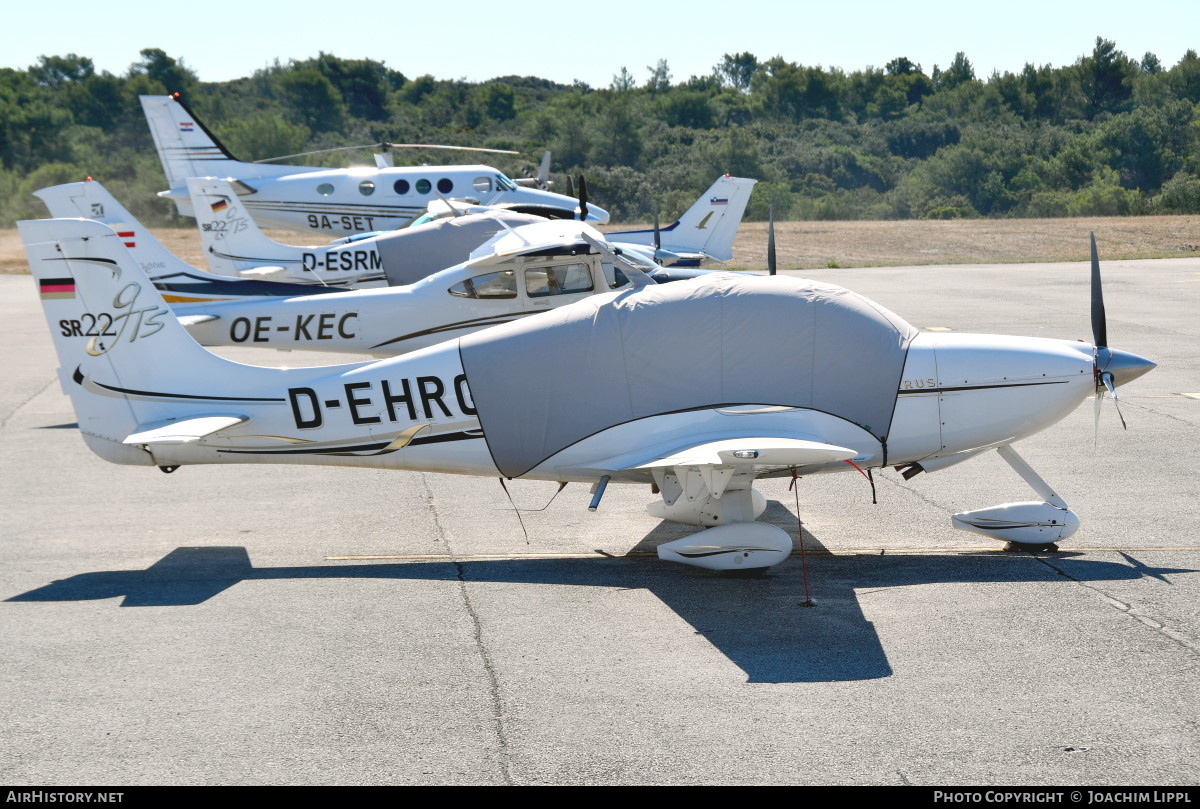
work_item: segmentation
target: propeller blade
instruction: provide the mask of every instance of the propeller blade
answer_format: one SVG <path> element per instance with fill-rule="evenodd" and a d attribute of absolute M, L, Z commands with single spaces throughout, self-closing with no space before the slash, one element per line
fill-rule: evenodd
<path fill-rule="evenodd" d="M 551 151 L 547 150 L 543 154 L 536 176 L 538 183 L 538 187 L 544 190 L 548 190 L 552 185 L 550 178 Z"/>
<path fill-rule="evenodd" d="M 585 221 L 587 218 L 587 191 L 586 182 L 584 176 L 580 174 L 579 181 L 579 197 L 580 221 Z"/>
<path fill-rule="evenodd" d="M 297 157 L 343 151 L 348 151 L 366 149 L 376 149 L 386 153 L 389 149 L 401 148 L 417 148 L 470 151 L 515 155 L 521 154 L 515 151 L 486 148 L 428 144 L 403 144 L 383 142 L 376 144 L 328 148 L 257 160 L 251 162 L 258 163 L 270 163 Z"/>
<path fill-rule="evenodd" d="M 1098 348 L 1107 347 L 1107 339 L 1106 318 L 1102 292 L 1099 261 L 1094 231 L 1091 235 L 1091 315 L 1094 343 Z"/>
<path fill-rule="evenodd" d="M 1106 372 L 1101 374 L 1101 380 L 1108 391 L 1113 401 L 1122 424 L 1123 428 L 1127 430 L 1127 426 L 1119 407 L 1119 402 L 1114 383 L 1112 373 Z"/>
<path fill-rule="evenodd" d="M 769 209 L 767 256 L 768 274 L 773 276 L 777 274 L 777 265 L 773 211 L 773 204 Z"/>
<path fill-rule="evenodd" d="M 661 250 L 661 235 L 660 230 L 659 207 L 656 201 L 653 207 L 653 242 L 655 253 L 655 261 L 661 264 L 661 258 L 659 254 Z"/>
<path fill-rule="evenodd" d="M 566 195 L 570 197 L 575 197 L 575 192 L 572 178 L 568 173 L 566 183 Z"/>

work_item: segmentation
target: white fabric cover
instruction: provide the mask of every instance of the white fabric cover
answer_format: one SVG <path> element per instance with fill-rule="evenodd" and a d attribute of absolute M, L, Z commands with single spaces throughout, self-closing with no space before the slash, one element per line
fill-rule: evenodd
<path fill-rule="evenodd" d="M 464 337 L 459 341 L 463 366 L 488 445 L 500 472 L 517 478 L 569 445 L 617 424 L 665 413 L 733 404 L 781 405 L 817 409 L 858 424 L 883 441 L 888 434 L 908 344 L 918 331 L 894 314 L 863 297 L 840 287 L 801 279 L 720 273 L 704 278 L 607 294 Z"/>

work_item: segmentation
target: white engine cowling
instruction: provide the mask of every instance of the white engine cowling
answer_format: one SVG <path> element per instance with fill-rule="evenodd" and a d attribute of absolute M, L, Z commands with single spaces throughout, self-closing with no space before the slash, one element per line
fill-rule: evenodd
<path fill-rule="evenodd" d="M 682 563 L 712 570 L 731 571 L 760 569 L 775 565 L 787 558 L 793 549 L 792 539 L 788 533 L 773 525 L 755 522 L 742 522 L 715 527 L 659 546 L 657 550 L 660 559 Z"/>
<path fill-rule="evenodd" d="M 1078 516 L 1070 510 L 1057 507 L 1045 502 L 1027 501 L 1000 505 L 984 509 L 959 513 L 952 516 L 953 527 L 987 536 L 996 540 L 1028 544 L 1051 543 L 1070 537 L 1078 530 L 1080 523 Z"/>

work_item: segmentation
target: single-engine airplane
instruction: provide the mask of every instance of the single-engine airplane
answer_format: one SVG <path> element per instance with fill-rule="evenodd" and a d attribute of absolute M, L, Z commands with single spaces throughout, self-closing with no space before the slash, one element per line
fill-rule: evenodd
<path fill-rule="evenodd" d="M 88 218 L 105 223 L 124 236 L 125 244 L 168 299 L 196 301 L 237 300 L 250 297 L 285 297 L 346 289 L 404 285 L 468 259 L 472 251 L 506 228 L 548 221 L 542 217 L 493 208 L 485 215 L 462 216 L 448 221 L 431 221 L 421 226 L 338 239 L 324 245 L 301 247 L 274 242 L 262 234 L 224 180 L 189 178 L 188 183 L 202 209 L 197 217 L 203 245 L 211 272 L 200 270 L 175 257 L 98 182 L 92 180 L 43 188 L 33 193 L 43 201 L 54 218 Z M 256 283 L 234 285 L 230 279 Z"/>
<path fill-rule="evenodd" d="M 575 218 L 578 214 L 577 201 L 572 197 L 518 184 L 496 169 L 485 165 L 461 165 L 333 169 L 241 161 L 234 157 L 181 100 L 178 94 L 167 96 L 141 96 L 140 98 L 170 189 L 159 194 L 174 201 L 181 215 L 194 216 L 186 185 L 187 177 L 219 176 L 229 178 L 253 217 L 262 225 L 343 235 L 399 228 L 425 212 L 428 201 L 436 195 L 474 197 L 481 203 L 551 218 Z M 598 206 L 588 205 L 587 221 L 607 223 L 609 214 Z"/>
<path fill-rule="evenodd" d="M 201 345 L 244 346 L 369 354 L 386 358 L 419 349 L 462 335 L 566 305 L 628 284 L 627 278 L 613 261 L 590 247 L 584 238 L 604 239 L 602 235 L 585 222 L 543 219 L 502 232 L 475 250 L 465 262 L 402 285 L 318 295 L 248 299 L 236 302 L 176 304 L 171 308 Z M 653 278 L 666 272 L 638 253 L 625 255 Z"/>
<path fill-rule="evenodd" d="M 709 529 L 659 546 L 659 557 L 711 569 L 757 572 L 783 561 L 793 548 L 787 532 L 756 520 L 766 503 L 752 485 L 758 477 L 806 475 L 894 466 L 914 473 L 944 469 L 994 448 L 1042 498 L 954 515 L 954 526 L 1008 542 L 1042 546 L 1071 536 L 1080 522 L 1061 497 L 1024 462 L 1011 445 L 1060 421 L 1085 399 L 1129 382 L 1155 367 L 1152 361 L 1108 347 L 1097 255 L 1092 251 L 1092 344 L 1043 338 L 922 333 L 882 306 L 841 287 L 794 278 L 722 274 L 657 286 L 627 263 L 630 286 L 385 361 L 315 368 L 277 369 L 242 365 L 210 354 L 188 335 L 113 231 L 103 224 L 82 220 L 22 221 L 19 226 L 60 361 L 59 378 L 73 404 L 84 440 L 95 453 L 114 463 L 174 468 L 195 463 L 311 463 L 593 483 L 595 510 L 609 482 L 648 485 L 662 497 L 649 508 L 654 516 Z M 59 324 L 88 317 L 95 326 L 78 335 Z M 616 264 L 622 259 L 590 235 L 584 241 Z"/>
<path fill-rule="evenodd" d="M 187 179 L 203 248 L 212 273 L 298 283 L 318 283 L 356 288 L 406 283 L 435 267 L 440 269 L 459 263 L 475 248 L 506 226 L 513 227 L 534 221 L 530 215 L 513 213 L 502 208 L 438 199 L 431 202 L 427 213 L 403 230 L 344 237 L 325 245 L 302 247 L 283 244 L 263 235 L 227 181 L 212 177 Z M 730 260 L 733 243 L 755 180 L 722 176 L 672 225 L 663 229 L 656 254 L 654 231 L 610 231 L 605 240 L 621 249 L 635 250 L 670 267 L 698 267 L 707 259 Z M 419 226 L 444 220 L 440 230 Z"/>
<path fill-rule="evenodd" d="M 205 345 L 267 347 L 392 356 L 566 304 L 628 283 L 618 267 L 595 253 L 581 240 L 580 231 L 604 238 L 587 223 L 496 211 L 458 217 L 326 247 L 297 248 L 260 238 L 277 249 L 272 258 L 288 262 L 287 255 L 314 267 L 309 277 L 335 272 L 339 255 L 352 254 L 377 280 L 367 277 L 351 292 L 349 282 L 319 286 L 272 282 L 281 267 L 261 267 L 242 272 L 241 279 L 271 278 L 249 282 L 197 270 L 171 254 L 96 181 L 60 185 L 35 192 L 53 213 L 89 213 L 115 230 L 140 266 L 154 268 L 151 280 L 195 339 Z M 231 249 L 220 237 L 257 227 L 236 209 L 229 218 L 200 219 L 201 229 L 211 225 L 210 257 Z M 705 271 L 664 269 L 633 250 L 625 255 L 662 284 Z M 215 208 L 229 197 L 206 196 L 195 189 L 211 182 L 227 188 L 226 182 L 188 178 L 200 207 Z M 68 320 L 68 327 L 85 333 L 91 320 Z"/>

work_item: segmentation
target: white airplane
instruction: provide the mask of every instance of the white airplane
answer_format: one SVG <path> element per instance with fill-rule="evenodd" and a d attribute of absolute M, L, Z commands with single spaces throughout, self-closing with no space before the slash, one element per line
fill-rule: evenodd
<path fill-rule="evenodd" d="M 267 240 L 258 260 L 289 261 L 287 254 L 314 267 L 312 275 L 329 286 L 237 281 L 194 269 L 170 253 L 97 183 L 93 181 L 56 186 L 36 192 L 53 214 L 87 213 L 115 229 L 142 269 L 152 268 L 151 280 L 195 339 L 205 346 L 251 346 L 393 356 L 614 289 L 628 282 L 622 272 L 583 242 L 581 232 L 604 238 L 586 223 L 498 211 L 435 222 L 328 247 L 296 248 Z M 369 279 L 350 292 L 321 276 L 337 265 L 337 255 L 351 255 L 381 281 Z M 259 232 L 247 216 L 238 216 L 234 199 L 231 218 L 200 219 L 201 228 L 220 221 L 209 233 L 235 234 L 244 228 Z M 666 271 L 636 252 L 627 256 L 660 283 L 678 279 L 678 271 Z M 216 208 L 227 196 L 204 196 L 194 188 L 210 181 L 189 178 L 200 209 Z M 278 265 L 242 271 L 245 277 L 277 277 Z M 217 238 L 207 242 L 210 258 L 230 248 Z M 85 317 L 71 320 L 71 327 L 83 335 L 94 322 Z"/>
<path fill-rule="evenodd" d="M 201 197 L 198 222 L 211 273 L 189 265 L 171 253 L 98 182 L 92 180 L 43 188 L 33 193 L 43 201 L 54 218 L 87 218 L 105 223 L 121 234 L 134 257 L 170 302 L 218 301 L 262 297 L 292 297 L 350 288 L 368 288 L 407 284 L 468 259 L 472 250 L 506 228 L 547 221 L 543 217 L 498 210 L 486 215 L 464 216 L 448 222 L 436 221 L 422 226 L 336 240 L 328 244 L 309 247 L 290 246 L 268 239 L 256 226 L 234 193 L 220 193 L 229 187 L 227 182 L 189 178 L 188 183 Z M 217 193 L 205 193 L 212 186 Z"/>
<path fill-rule="evenodd" d="M 724 262 L 732 259 L 732 246 L 756 181 L 752 179 L 733 177 L 727 174 L 722 176 L 674 223 L 666 227 L 646 230 L 610 232 L 608 238 L 623 245 L 644 245 L 647 256 L 667 267 L 699 267 L 712 261 Z"/>
<path fill-rule="evenodd" d="M 276 242 L 262 233 L 227 181 L 212 177 L 186 180 L 209 268 L 216 274 L 293 282 L 357 287 L 405 284 L 420 276 L 409 267 L 447 267 L 464 260 L 468 252 L 501 230 L 500 218 L 510 227 L 533 221 L 529 215 L 447 199 L 434 199 L 427 207 L 427 212 L 403 230 L 346 237 L 322 246 L 299 247 Z M 661 232 L 666 235 L 656 252 L 653 231 L 609 231 L 606 240 L 622 249 L 636 250 L 668 267 L 698 267 L 707 257 L 725 261 L 732 257 L 732 245 L 755 180 L 725 176 L 718 178 L 678 221 Z M 420 226 L 446 219 L 439 231 Z M 494 214 L 482 218 L 474 214 Z"/>
<path fill-rule="evenodd" d="M 577 218 L 578 202 L 569 196 L 520 185 L 495 168 L 483 165 L 461 165 L 398 167 L 381 166 L 341 169 L 331 169 L 238 161 L 180 99 L 179 94 L 167 96 L 144 96 L 140 98 L 170 189 L 159 194 L 174 201 L 181 215 L 194 216 L 186 187 L 187 177 L 221 176 L 229 178 L 252 215 L 261 225 L 344 235 L 402 227 L 425 212 L 428 201 L 438 194 L 445 196 L 470 196 L 482 203 L 553 218 Z M 608 213 L 595 205 L 588 205 L 587 221 L 607 223 Z"/>
<path fill-rule="evenodd" d="M 567 220 L 543 220 L 502 232 L 473 252 L 468 261 L 404 285 L 317 295 L 248 299 L 237 302 L 174 304 L 172 309 L 195 339 L 205 346 L 248 346 L 368 354 L 386 358 L 424 348 L 452 338 L 556 308 L 629 284 L 626 277 L 613 261 L 590 246 L 586 239 L 601 240 L 605 237 L 586 223 Z M 662 269 L 636 253 L 626 259 L 637 263 L 642 271 L 656 276 Z"/>
<path fill-rule="evenodd" d="M 658 547 L 659 557 L 711 569 L 757 572 L 783 561 L 793 549 L 788 533 L 755 520 L 766 507 L 754 479 L 898 466 L 911 473 L 944 469 L 994 448 L 1042 498 L 954 515 L 954 526 L 1004 541 L 1041 547 L 1072 535 L 1080 520 L 1011 446 L 1069 415 L 1084 399 L 1131 381 L 1155 367 L 1148 359 L 1108 348 L 1098 265 L 1093 247 L 1093 344 L 1041 338 L 923 333 L 880 306 L 843 288 L 799 279 L 726 274 L 656 286 L 626 265 L 632 286 L 395 358 L 340 366 L 280 370 L 248 366 L 217 357 L 194 343 L 111 228 L 86 220 L 43 220 L 18 223 L 60 361 L 59 380 L 72 401 L 84 441 L 97 455 L 115 463 L 175 468 L 198 463 L 312 463 L 592 483 L 594 511 L 609 482 L 651 484 L 662 499 L 649 507 L 654 516 L 709 529 Z M 60 324 L 90 315 L 93 333 L 77 336 Z M 603 241 L 590 245 L 613 259 Z"/>

